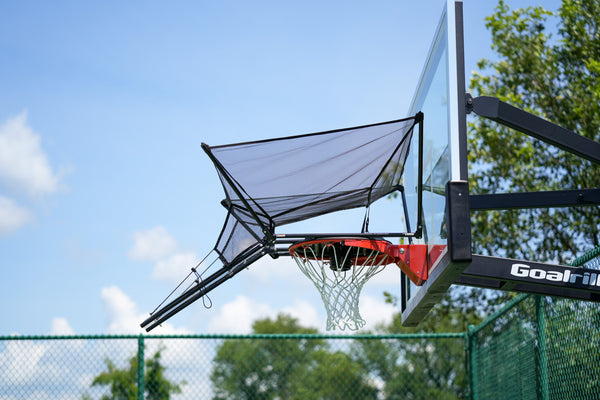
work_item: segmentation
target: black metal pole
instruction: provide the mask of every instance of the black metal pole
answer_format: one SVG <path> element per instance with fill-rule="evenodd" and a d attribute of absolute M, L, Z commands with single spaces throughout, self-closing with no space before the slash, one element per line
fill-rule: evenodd
<path fill-rule="evenodd" d="M 289 234 L 275 234 L 275 244 L 291 243 L 292 242 L 285 239 L 294 239 L 298 238 L 303 239 L 328 238 L 338 238 L 342 237 L 353 238 L 371 238 L 394 237 L 414 237 L 416 233 L 406 232 L 397 233 L 385 232 L 378 232 L 358 233 L 355 232 L 351 233 L 311 233 Z"/>
<path fill-rule="evenodd" d="M 176 298 L 167 304 L 162 308 L 158 310 L 140 324 L 141 327 L 143 328 L 183 301 L 206 285 L 211 283 L 222 275 L 228 272 L 229 268 L 225 266 L 220 269 L 202 281 L 202 285 L 196 286 L 186 291 Z"/>
<path fill-rule="evenodd" d="M 418 173 L 417 194 L 418 198 L 417 203 L 418 203 L 417 218 L 417 227 L 415 232 L 414 237 L 421 238 L 422 234 L 423 226 L 422 218 L 423 210 L 422 198 L 423 186 L 423 151 L 424 121 L 424 114 L 421 112 L 417 113 L 417 117 L 419 120 L 419 145 L 418 160 L 419 158 Z"/>
<path fill-rule="evenodd" d="M 471 98 L 472 110 L 478 115 L 492 120 L 501 123 L 501 124 L 558 147 L 566 151 L 591 161 L 596 164 L 600 164 L 600 143 L 594 141 L 530 113 L 529 113 L 502 101 L 497 98 L 488 96 L 480 96 L 475 98 Z"/>
<path fill-rule="evenodd" d="M 563 207 L 600 205 L 600 189 L 576 189 L 574 190 L 544 191 L 513 193 L 501 193 L 474 195 L 470 195 L 470 206 L 471 210 L 512 209 L 540 208 Z"/>
<path fill-rule="evenodd" d="M 149 326 L 146 330 L 148 332 L 161 324 L 179 312 L 210 292 L 215 288 L 231 278 L 254 262 L 259 259 L 268 252 L 264 249 L 257 254 L 253 254 L 232 268 L 222 277 L 210 285 L 202 287 L 198 292 L 176 307 L 172 309 L 172 310 L 156 320 L 153 324 Z"/>
<path fill-rule="evenodd" d="M 196 293 L 201 291 L 213 282 L 220 278 L 231 270 L 233 264 L 236 264 L 236 260 L 240 260 L 239 263 L 243 263 L 244 260 L 264 248 L 261 244 L 259 244 L 247 250 L 240 256 L 236 257 L 232 262 L 225 265 L 205 279 L 200 282 L 200 284 L 186 291 L 154 313 L 139 325 L 143 328 L 159 318 L 170 310 L 176 307 L 180 304 L 185 301 Z M 248 263 L 244 264 L 247 266 Z"/>
<path fill-rule="evenodd" d="M 454 282 L 455 284 L 478 287 L 563 297 L 589 301 L 600 302 L 600 271 L 596 269 L 558 265 L 490 256 L 473 255 L 471 263 Z"/>

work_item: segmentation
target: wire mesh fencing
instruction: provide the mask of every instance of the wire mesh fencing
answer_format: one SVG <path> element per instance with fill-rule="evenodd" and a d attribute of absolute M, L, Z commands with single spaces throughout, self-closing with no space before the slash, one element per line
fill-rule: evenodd
<path fill-rule="evenodd" d="M 478 326 L 469 328 L 470 372 L 469 376 L 473 399 L 583 399 L 600 399 L 600 307 L 598 303 L 548 297 L 519 295 L 497 313 Z M 600 246 L 572 262 L 573 266 L 584 266 L 590 269 L 600 269 Z"/>
<path fill-rule="evenodd" d="M 381 336 L 362 335 L 344 336 L 299 335 L 199 336 L 82 336 L 60 337 L 0 337 L 0 399 L 212 399 L 428 399 L 432 398 L 462 399 L 467 397 L 465 334 L 420 334 Z"/>

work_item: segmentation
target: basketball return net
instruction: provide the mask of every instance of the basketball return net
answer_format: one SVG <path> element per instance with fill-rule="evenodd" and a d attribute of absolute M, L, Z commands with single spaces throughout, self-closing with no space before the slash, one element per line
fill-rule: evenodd
<path fill-rule="evenodd" d="M 225 221 L 213 250 L 217 257 L 215 264 L 198 266 L 190 276 L 195 282 L 168 303 L 164 302 L 140 325 L 149 331 L 199 299 L 206 299 L 207 294 L 267 254 L 274 258 L 284 255 L 292 255 L 301 270 L 313 283 L 318 290 L 327 312 L 327 329 L 359 329 L 366 324 L 359 311 L 359 298 L 363 285 L 387 266 L 395 263 L 417 286 L 427 279 L 427 245 L 393 245 L 383 238 L 423 239 L 422 194 L 423 113 L 419 112 L 413 116 L 386 122 L 321 132 L 218 146 L 201 145 L 216 168 L 225 192 L 225 198 L 221 203 L 227 210 Z M 278 227 L 336 212 L 364 207 L 366 211 L 361 230 L 343 234 L 293 233 L 283 234 L 275 233 Z M 402 198 L 404 229 L 400 232 L 373 233 L 368 231 L 369 209 L 372 203 L 396 193 Z M 411 203 L 417 216 L 410 214 L 402 178 L 411 146 L 418 154 L 416 195 Z"/>

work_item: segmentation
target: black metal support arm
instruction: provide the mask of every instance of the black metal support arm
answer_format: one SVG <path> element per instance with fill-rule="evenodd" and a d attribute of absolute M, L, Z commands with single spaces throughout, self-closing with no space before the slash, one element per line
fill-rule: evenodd
<path fill-rule="evenodd" d="M 542 208 L 583 206 L 600 205 L 600 189 L 581 189 L 579 190 L 543 191 L 534 192 L 470 195 L 470 210 L 511 209 Z"/>
<path fill-rule="evenodd" d="M 289 244 L 293 244 L 307 240 L 310 240 L 322 238 L 340 238 L 344 237 L 349 238 L 375 238 L 398 237 L 405 237 L 410 238 L 415 237 L 415 233 L 407 232 L 372 232 L 358 233 L 354 232 L 350 233 L 336 232 L 338 233 L 300 233 L 288 234 L 284 233 L 275 235 L 274 245 Z"/>
<path fill-rule="evenodd" d="M 418 154 L 418 165 L 417 198 L 418 196 L 417 205 L 418 208 L 417 213 L 417 225 L 415 233 L 413 236 L 416 238 L 421 238 L 423 231 L 423 206 L 422 202 L 423 190 L 423 178 L 424 160 L 423 162 L 424 154 L 424 112 L 417 112 L 416 118 L 419 124 L 419 132 L 418 141 L 419 145 Z"/>
<path fill-rule="evenodd" d="M 555 296 L 591 301 L 600 301 L 600 270 L 550 264 L 488 256 L 473 255 L 471 264 L 463 271 L 460 277 L 455 280 L 456 284 L 494 289 Z"/>
<path fill-rule="evenodd" d="M 467 102 L 468 112 L 472 111 L 481 116 L 500 123 L 506 126 L 560 148 L 566 151 L 591 161 L 596 164 L 600 164 L 600 143 L 596 142 L 537 116 L 520 109 L 502 101 L 497 98 L 488 96 L 481 96 L 474 98 L 467 94 Z"/>
<path fill-rule="evenodd" d="M 140 326 L 149 332 L 179 312 L 207 294 L 211 291 L 243 270 L 269 252 L 261 243 L 245 252 L 230 263 L 225 265 L 221 268 L 195 286 L 183 293 L 147 318 Z"/>

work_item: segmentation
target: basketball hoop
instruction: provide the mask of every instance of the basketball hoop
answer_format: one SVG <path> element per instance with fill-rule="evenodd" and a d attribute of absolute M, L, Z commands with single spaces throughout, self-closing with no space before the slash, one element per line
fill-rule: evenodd
<path fill-rule="evenodd" d="M 364 284 L 375 275 L 383 270 L 386 265 L 396 263 L 417 284 L 421 284 L 426 278 L 426 245 L 393 245 L 388 241 L 380 239 L 354 238 L 328 238 L 301 242 L 290 246 L 289 251 L 300 269 L 313 283 L 319 291 L 327 313 L 326 330 L 338 328 L 342 330 L 346 329 L 357 330 L 363 327 L 367 322 L 361 317 L 359 310 L 359 297 Z M 412 270 L 415 266 L 419 268 L 418 273 Z M 406 261 L 410 259 L 417 262 Z"/>

